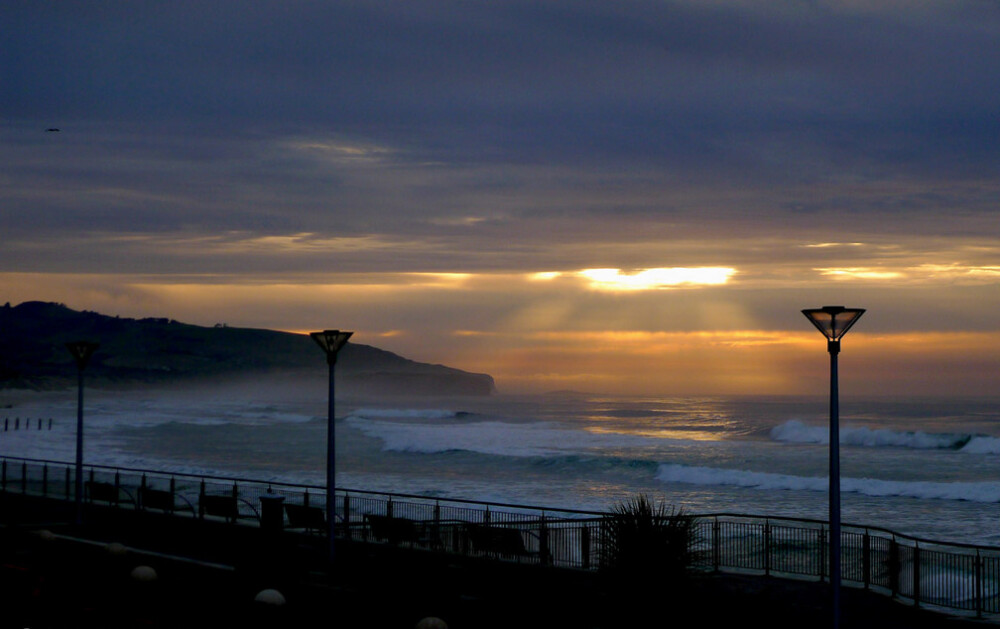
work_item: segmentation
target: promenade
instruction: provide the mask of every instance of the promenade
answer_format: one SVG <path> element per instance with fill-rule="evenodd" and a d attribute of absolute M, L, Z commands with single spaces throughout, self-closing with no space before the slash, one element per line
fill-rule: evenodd
<path fill-rule="evenodd" d="M 257 528 L 88 505 L 84 527 L 71 526 L 72 504 L 32 497 L 0 493 L 0 627 L 311 627 L 414 627 L 423 617 L 442 617 L 450 628 L 553 627 L 607 628 L 688 624 L 735 627 L 760 622 L 769 627 L 825 627 L 829 621 L 828 588 L 821 583 L 762 577 L 700 575 L 667 589 L 654 582 L 625 587 L 597 573 L 548 566 L 516 564 L 345 540 L 337 546 L 336 568 L 328 571 L 322 537 L 285 532 L 276 536 Z M 843 627 L 947 627 L 996 626 L 987 622 L 938 614 L 849 587 L 844 592 Z M 281 607 L 255 602 L 255 596 L 266 588 L 281 592 L 286 602 Z M 138 565 L 155 569 L 156 580 L 146 581 L 132 575 Z"/>

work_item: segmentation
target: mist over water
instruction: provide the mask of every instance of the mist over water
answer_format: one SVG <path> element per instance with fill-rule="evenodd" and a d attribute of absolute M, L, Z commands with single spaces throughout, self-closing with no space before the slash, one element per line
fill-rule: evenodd
<path fill-rule="evenodd" d="M 828 424 L 826 400 L 798 398 L 627 398 L 560 395 L 476 398 L 337 398 L 337 485 L 348 488 L 602 511 L 639 491 L 694 513 L 725 512 L 827 519 Z M 1000 461 L 1000 407 L 991 400 L 844 400 L 841 406 L 841 461 L 843 521 L 934 539 L 1000 545 Z M 85 403 L 85 457 L 86 463 L 321 485 L 325 483 L 326 392 L 321 383 L 283 383 L 275 387 L 220 385 L 197 390 L 112 392 L 88 391 Z M 0 417 L 53 420 L 53 429 L 0 431 L 0 455 L 65 461 L 74 459 L 76 395 L 68 392 L 6 396 Z"/>

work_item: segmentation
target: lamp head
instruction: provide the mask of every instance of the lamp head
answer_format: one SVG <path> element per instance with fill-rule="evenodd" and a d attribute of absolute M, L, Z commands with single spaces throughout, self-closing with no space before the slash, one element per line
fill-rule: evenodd
<path fill-rule="evenodd" d="M 805 309 L 801 311 L 828 340 L 831 348 L 839 345 L 839 341 L 864 313 L 866 309 L 854 308 L 846 308 L 842 306 L 827 306 L 817 309 Z"/>
<path fill-rule="evenodd" d="M 327 356 L 328 364 L 335 364 L 337 354 L 342 347 L 347 343 L 348 339 L 352 336 L 353 332 L 334 330 L 324 330 L 324 331 L 311 333 L 310 337 L 323 349 Z"/>
<path fill-rule="evenodd" d="M 77 365 L 78 369 L 82 371 L 88 363 L 92 355 L 100 345 L 97 343 L 82 341 L 65 343 L 65 345 L 73 357 Z"/>

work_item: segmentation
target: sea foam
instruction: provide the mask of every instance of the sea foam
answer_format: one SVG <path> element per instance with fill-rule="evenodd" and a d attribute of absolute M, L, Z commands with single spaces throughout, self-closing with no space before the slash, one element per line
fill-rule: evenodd
<path fill-rule="evenodd" d="M 348 416 L 349 418 L 380 419 L 400 418 L 405 419 L 429 419 L 433 420 L 454 419 L 465 417 L 470 414 L 468 413 L 461 411 L 455 411 L 443 409 L 393 409 L 361 408 L 351 412 Z"/>
<path fill-rule="evenodd" d="M 1000 453 L 1000 439 L 963 433 L 928 433 L 920 431 L 899 431 L 887 429 L 872 429 L 865 427 L 840 427 L 840 444 L 859 447 L 888 447 L 918 449 L 943 449 L 960 450 L 973 453 Z M 829 429 L 824 426 L 811 426 L 796 420 L 791 420 L 773 428 L 770 432 L 771 439 L 780 442 L 810 444 L 829 444 Z"/>
<path fill-rule="evenodd" d="M 663 482 L 701 485 L 732 486 L 765 490 L 792 490 L 826 492 L 829 486 L 828 477 L 811 477 L 732 469 L 701 467 L 676 464 L 660 464 L 656 478 Z M 1000 503 L 1000 482 L 959 482 L 903 481 L 862 478 L 841 478 L 841 492 L 877 497 L 903 497 L 921 499 L 957 500 L 984 503 Z"/>
<path fill-rule="evenodd" d="M 372 420 L 355 414 L 344 419 L 347 424 L 368 436 L 381 439 L 384 450 L 430 454 L 459 450 L 485 454 L 522 457 L 562 455 L 568 453 L 581 453 L 603 448 L 638 447 L 661 443 L 662 439 L 617 433 L 599 433 L 561 428 L 549 423 L 512 423 L 496 421 L 480 421 L 464 423 L 430 423 Z"/>

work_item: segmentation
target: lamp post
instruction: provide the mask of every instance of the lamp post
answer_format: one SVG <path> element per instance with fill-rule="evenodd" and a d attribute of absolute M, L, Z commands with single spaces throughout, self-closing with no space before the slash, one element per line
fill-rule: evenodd
<path fill-rule="evenodd" d="M 100 344 L 84 341 L 66 343 L 66 347 L 73 357 L 76 363 L 78 372 L 78 399 L 76 437 L 75 470 L 75 506 L 76 510 L 75 521 L 76 525 L 81 525 L 83 521 L 83 372 L 94 352 Z"/>
<path fill-rule="evenodd" d="M 335 409 L 335 381 L 334 374 L 338 351 L 347 343 L 353 332 L 334 330 L 325 330 L 321 332 L 314 332 L 310 334 L 311 338 L 325 351 L 329 368 L 327 459 L 327 488 L 326 503 L 328 546 L 328 558 L 332 567 L 334 558 L 335 508 L 335 433 L 334 429 Z"/>
<path fill-rule="evenodd" d="M 837 359 L 840 349 L 840 340 L 864 313 L 864 309 L 839 306 L 827 306 L 817 309 L 805 309 L 801 311 L 828 340 L 828 350 L 831 358 L 830 381 L 830 439 L 829 481 L 830 575 L 832 589 L 833 623 L 834 629 L 838 629 L 840 625 L 841 549 L 840 516 L 839 422 L 839 392 Z"/>

